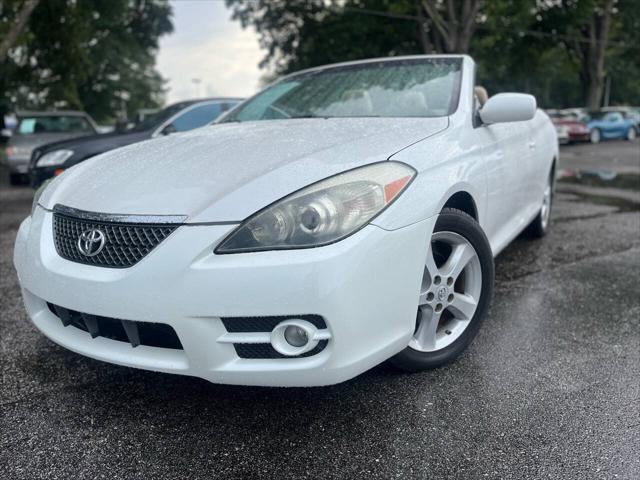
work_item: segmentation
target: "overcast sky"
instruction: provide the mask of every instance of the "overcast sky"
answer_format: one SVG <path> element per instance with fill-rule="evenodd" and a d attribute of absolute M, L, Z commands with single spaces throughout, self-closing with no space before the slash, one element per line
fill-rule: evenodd
<path fill-rule="evenodd" d="M 258 64 L 264 54 L 259 48 L 256 32 L 251 29 L 243 30 L 238 21 L 230 20 L 231 12 L 226 7 L 223 0 L 172 0 L 174 32 L 161 39 L 157 65 L 160 72 L 168 81 L 167 103 L 204 96 L 248 96 L 257 90 L 260 76 L 264 73 L 258 69 Z M 193 79 L 201 79 L 200 85 L 194 84 Z"/>

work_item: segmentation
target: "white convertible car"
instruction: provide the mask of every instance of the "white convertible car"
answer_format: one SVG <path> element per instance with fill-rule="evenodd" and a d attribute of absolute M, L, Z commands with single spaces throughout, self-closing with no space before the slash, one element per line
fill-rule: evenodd
<path fill-rule="evenodd" d="M 475 83 L 475 64 L 469 56 L 416 56 L 345 63 L 306 70 L 283 78 L 230 112 L 215 125 L 114 150 L 71 168 L 36 194 L 31 215 L 20 226 L 15 247 L 15 263 L 29 317 L 47 337 L 68 349 L 99 360 L 151 370 L 201 377 L 213 382 L 250 385 L 295 386 L 327 385 L 347 380 L 388 359 L 402 370 L 415 371 L 441 366 L 459 356 L 477 334 L 491 299 L 494 273 L 493 258 L 525 229 L 539 237 L 548 231 L 558 147 L 554 126 L 529 94 L 503 93 L 489 98 Z"/>

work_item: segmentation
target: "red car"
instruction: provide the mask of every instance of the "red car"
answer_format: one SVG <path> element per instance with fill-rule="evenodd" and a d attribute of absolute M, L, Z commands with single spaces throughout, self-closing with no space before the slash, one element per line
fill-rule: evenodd
<path fill-rule="evenodd" d="M 553 122 L 556 127 L 560 143 L 586 142 L 589 141 L 589 131 L 586 125 L 582 122 L 571 116 L 559 115 L 550 115 Z"/>

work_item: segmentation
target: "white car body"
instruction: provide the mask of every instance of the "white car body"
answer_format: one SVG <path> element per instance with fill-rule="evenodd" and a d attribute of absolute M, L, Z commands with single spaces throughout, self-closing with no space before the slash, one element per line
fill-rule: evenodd
<path fill-rule="evenodd" d="M 535 218 L 541 208 L 545 185 L 559 152 L 555 128 L 540 109 L 531 120 L 479 125 L 473 121 L 478 106 L 474 96 L 474 61 L 464 55 L 458 107 L 452 115 L 436 118 L 346 118 L 279 120 L 221 124 L 125 147 L 77 165 L 53 181 L 39 199 L 39 205 L 20 227 L 16 241 L 14 261 L 22 288 L 26 309 L 34 324 L 52 341 L 83 355 L 113 363 L 157 371 L 196 376 L 218 383 L 283 386 L 326 385 L 348 380 L 405 349 L 415 329 L 416 303 L 429 240 L 440 210 L 456 194 L 473 201 L 476 218 L 486 235 L 495 256 Z M 213 249 L 247 217 L 299 189 L 348 169 L 389 160 L 403 162 L 418 172 L 413 181 L 393 204 L 362 229 L 342 240 L 319 248 L 265 251 L 227 255 L 216 254 Z M 118 214 L 123 221 L 144 216 L 182 224 L 132 268 L 102 268 L 66 260 L 57 253 L 52 233 L 55 205 L 95 214 Z M 222 319 L 265 317 L 302 318 L 309 315 L 320 316 L 327 324 L 316 333 L 327 346 L 314 356 L 289 358 L 240 358 L 234 348 L 235 342 L 270 342 L 270 335 L 227 331 Z M 175 349 L 129 344 L 63 325 L 46 303 L 97 316 L 170 325 L 175 331 L 183 348 Z"/>

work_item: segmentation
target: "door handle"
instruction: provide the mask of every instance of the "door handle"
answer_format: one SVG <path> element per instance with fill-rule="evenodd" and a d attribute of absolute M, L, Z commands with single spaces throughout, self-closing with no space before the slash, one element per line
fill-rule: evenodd
<path fill-rule="evenodd" d="M 528 141 L 528 146 L 530 150 L 535 150 L 536 148 L 536 142 L 534 141 L 530 141 L 529 143 Z"/>

